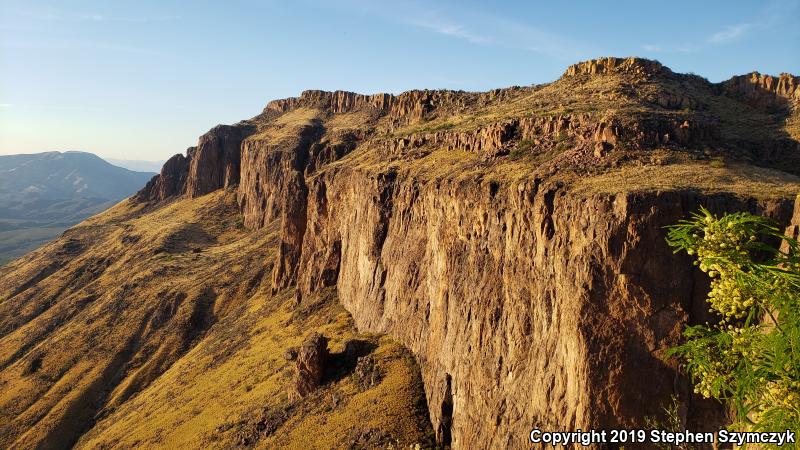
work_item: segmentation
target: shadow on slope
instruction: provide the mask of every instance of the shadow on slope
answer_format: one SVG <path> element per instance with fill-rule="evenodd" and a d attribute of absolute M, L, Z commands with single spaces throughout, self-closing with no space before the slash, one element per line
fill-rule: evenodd
<path fill-rule="evenodd" d="M 242 228 L 232 191 L 221 191 L 193 200 L 176 200 L 152 211 L 124 202 L 68 231 L 64 237 L 0 269 L 0 446 L 7 448 L 103 448 L 109 445 L 128 447 L 226 447 L 246 441 L 266 449 L 306 442 L 308 433 L 321 437 L 311 448 L 346 448 L 372 429 L 382 429 L 381 442 L 404 443 L 427 442 L 431 433 L 426 411 L 414 407 L 425 402 L 417 367 L 402 347 L 382 337 L 364 337 L 386 375 L 381 383 L 362 391 L 347 373 L 355 366 L 342 360 L 321 390 L 304 401 L 290 403 L 286 392 L 293 365 L 282 357 L 286 348 L 297 344 L 312 330 L 327 334 L 334 353 L 356 337 L 351 318 L 337 303 L 334 294 L 312 314 L 300 318 L 293 312 L 292 290 L 273 295 L 261 284 L 277 245 L 275 224 L 253 233 Z M 268 421 L 275 434 L 263 434 L 266 425 L 258 425 L 265 411 L 284 411 Z M 330 395 L 338 399 L 335 408 L 326 410 Z M 372 419 L 366 424 L 353 419 L 364 413 Z"/>

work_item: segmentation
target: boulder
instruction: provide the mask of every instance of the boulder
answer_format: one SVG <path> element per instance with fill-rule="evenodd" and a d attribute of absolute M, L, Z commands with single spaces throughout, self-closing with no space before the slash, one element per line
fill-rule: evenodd
<path fill-rule="evenodd" d="M 317 389 L 322 384 L 326 364 L 329 354 L 327 346 L 328 340 L 325 336 L 315 332 L 308 336 L 297 353 L 295 371 L 291 395 L 292 398 L 297 399 L 303 398 Z"/>

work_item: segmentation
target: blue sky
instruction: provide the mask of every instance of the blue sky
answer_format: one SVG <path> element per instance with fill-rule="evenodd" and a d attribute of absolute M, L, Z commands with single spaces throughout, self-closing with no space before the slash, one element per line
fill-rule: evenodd
<path fill-rule="evenodd" d="M 301 1 L 232 0 L 228 1 L 27 1 L 0 0 L 0 154 L 61 150 L 85 150 L 114 158 L 162 160 L 195 144 L 198 136 L 218 123 L 230 123 L 256 115 L 270 99 L 294 96 L 306 89 L 346 89 L 365 93 L 402 91 L 415 88 L 443 88 L 476 90 L 553 81 L 572 63 L 600 56 L 641 56 L 657 59 L 677 71 L 694 72 L 715 82 L 755 70 L 774 74 L 785 72 L 800 74 L 800 0 L 761 2 L 706 1 L 530 2 L 385 2 L 361 0 Z"/>

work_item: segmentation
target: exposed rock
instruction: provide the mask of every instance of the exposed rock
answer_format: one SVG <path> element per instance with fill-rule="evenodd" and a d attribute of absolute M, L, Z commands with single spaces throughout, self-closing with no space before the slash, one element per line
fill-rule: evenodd
<path fill-rule="evenodd" d="M 337 291 L 360 329 L 391 334 L 415 352 L 421 363 L 434 428 L 452 420 L 452 443 L 459 448 L 507 447 L 533 423 L 555 429 L 633 427 L 644 416 L 660 413 L 657 398 L 691 394 L 659 352 L 677 342 L 683 322 L 705 320 L 702 295 L 693 289 L 704 284 L 684 256 L 674 256 L 664 242 L 663 226 L 674 223 L 703 204 L 716 210 L 749 210 L 773 215 L 786 224 L 791 205 L 740 202 L 728 196 L 698 197 L 695 193 L 577 197 L 550 185 L 530 182 L 501 187 L 493 198 L 474 183 L 427 183 L 397 180 L 389 184 L 355 170 L 324 177 L 311 186 L 309 200 L 324 198 L 323 205 L 310 204 L 309 227 L 319 231 L 304 240 L 299 285 L 304 290 L 316 285 L 325 264 L 317 257 L 340 247 Z M 688 419 L 692 429 L 710 429 L 717 425 L 712 412 L 695 407 Z M 332 214 L 350 205 L 362 205 L 359 214 Z M 449 394 L 452 398 L 452 419 L 443 415 Z"/>
<path fill-rule="evenodd" d="M 283 355 L 284 359 L 288 361 L 293 361 L 297 358 L 298 352 L 297 348 L 291 347 L 286 350 Z"/>
<path fill-rule="evenodd" d="M 563 76 L 568 77 L 582 75 L 601 75 L 615 73 L 625 73 L 639 75 L 672 74 L 671 71 L 656 61 L 633 57 L 625 58 L 606 57 L 590 60 L 572 65 L 567 69 Z"/>
<path fill-rule="evenodd" d="M 440 120 L 500 102 L 519 100 L 536 88 L 512 88 L 477 94 L 452 91 L 411 91 L 399 95 L 306 91 L 300 97 L 271 101 L 263 113 L 272 119 L 300 108 L 310 108 L 315 118 L 301 124 L 264 122 L 260 132 L 242 140 L 238 202 L 247 228 L 280 227 L 280 240 L 271 275 L 273 292 L 297 284 L 297 307 L 332 286 L 360 330 L 389 334 L 413 351 L 421 366 L 430 415 L 440 443 L 459 448 L 515 448 L 533 424 L 546 429 L 633 428 L 642 426 L 642 417 L 659 414 L 664 403 L 676 394 L 688 402 L 687 425 L 692 430 L 714 430 L 726 420 L 720 406 L 693 398 L 687 381 L 662 351 L 678 342 L 683 325 L 708 319 L 703 302 L 707 281 L 664 244 L 664 226 L 675 223 L 702 205 L 717 211 L 746 210 L 774 217 L 783 225 L 794 223 L 787 231 L 797 235 L 797 207 L 786 199 L 762 200 L 658 187 L 645 192 L 610 194 L 574 192 L 558 178 L 561 168 L 587 174 L 618 157 L 643 165 L 655 151 L 701 159 L 734 147 L 725 156 L 745 162 L 780 162 L 786 172 L 800 169 L 798 140 L 779 134 L 742 138 L 728 115 L 713 115 L 709 105 L 722 100 L 734 112 L 759 113 L 746 103 L 719 97 L 723 94 L 763 107 L 769 98 L 797 99 L 796 79 L 750 76 L 715 86 L 695 76 L 674 74 L 660 63 L 636 58 L 603 58 L 572 65 L 559 82 L 573 89 L 593 76 L 624 77 L 608 96 L 637 99 L 635 112 L 612 109 L 601 112 L 561 105 L 538 112 L 494 110 L 465 126 Z M 194 169 L 191 194 L 230 185 L 219 161 L 234 160 L 234 140 L 211 135 L 187 155 Z M 438 149 L 478 153 L 476 177 L 419 179 L 402 167 Z M 318 388 L 325 370 L 327 340 L 313 334 L 296 354 L 296 367 L 292 396 L 299 399 Z M 522 150 L 555 154 L 543 171 L 510 181 L 485 180 L 479 170 Z M 367 111 L 371 121 L 359 130 L 328 132 L 327 123 L 355 111 Z M 354 375 L 363 390 L 377 382 L 374 357 L 358 355 Z M 164 199 L 179 191 L 177 177 L 161 173 L 155 199 Z M 640 98 L 624 89 L 646 85 L 651 88 Z M 200 154 L 216 169 L 203 171 Z M 362 158 L 336 164 L 354 153 Z M 431 126 L 402 126 L 430 120 Z M 666 79 L 668 88 L 652 87 Z M 773 116 L 763 116 L 764 123 L 773 124 Z"/>
<path fill-rule="evenodd" d="M 385 93 L 370 95 L 366 95 L 343 91 L 330 92 L 314 90 L 304 91 L 300 97 L 296 97 L 271 101 L 265 108 L 265 112 L 285 112 L 293 110 L 299 107 L 314 107 L 323 109 L 332 113 L 344 113 L 361 110 L 374 110 L 387 115 L 394 120 L 396 124 L 415 122 L 425 119 L 434 111 L 441 108 L 450 109 L 461 108 L 472 102 L 480 102 L 484 104 L 493 101 L 502 99 L 510 92 L 518 91 L 519 87 L 495 90 L 482 94 L 471 94 L 460 91 L 438 90 L 414 90 L 405 92 L 397 96 Z"/>
<path fill-rule="evenodd" d="M 295 373 L 291 392 L 290 396 L 295 399 L 302 398 L 306 396 L 317 389 L 322 382 L 328 357 L 327 338 L 318 333 L 311 333 L 306 339 L 300 348 L 296 360 Z"/>
<path fill-rule="evenodd" d="M 302 93 L 300 97 L 269 101 L 266 109 L 275 111 L 284 112 L 297 108 L 299 106 L 317 106 L 329 110 L 334 113 L 339 113 L 348 112 L 360 109 L 371 108 L 382 110 L 387 110 L 391 105 L 395 97 L 390 94 L 383 94 L 365 95 L 344 91 L 329 92 L 316 90 L 307 90 Z"/>
<path fill-rule="evenodd" d="M 781 105 L 791 102 L 800 104 L 800 78 L 788 73 L 784 73 L 777 77 L 753 72 L 746 75 L 736 76 L 722 83 L 722 89 L 726 94 L 734 97 L 741 98 L 755 106 L 762 107 Z"/>
<path fill-rule="evenodd" d="M 253 127 L 242 125 L 237 126 L 219 125 L 200 137 L 197 147 L 192 153 L 186 187 L 186 193 L 191 197 L 196 197 L 218 189 L 238 184 L 240 172 L 240 149 L 242 140 L 254 131 Z"/>
<path fill-rule="evenodd" d="M 73 238 L 68 238 L 63 244 L 59 250 L 59 255 L 66 256 L 75 256 L 81 253 L 83 249 L 83 245 L 81 241 Z"/>
<path fill-rule="evenodd" d="M 305 171 L 309 155 L 309 147 L 320 138 L 322 130 L 318 125 L 300 127 L 297 136 L 277 143 L 269 140 L 253 139 L 245 140 L 242 146 L 242 160 L 241 181 L 238 193 L 239 204 L 244 218 L 244 225 L 251 228 L 260 228 L 276 218 L 280 219 L 280 231 L 281 241 L 278 250 L 279 254 L 272 276 L 274 290 L 287 286 L 296 280 L 296 269 L 306 225 L 306 198 Z"/>
<path fill-rule="evenodd" d="M 290 418 L 294 411 L 293 405 L 285 405 L 272 408 L 264 408 L 261 414 L 246 421 L 238 424 L 240 428 L 236 433 L 235 441 L 239 446 L 250 447 L 254 446 L 260 439 L 269 437 L 273 434 Z M 226 424 L 216 428 L 215 433 L 220 434 L 225 432 L 234 426 L 233 424 Z"/>
<path fill-rule="evenodd" d="M 383 376 L 372 355 L 366 355 L 357 359 L 357 363 L 353 375 L 356 383 L 360 389 L 365 390 L 378 384 Z"/>
<path fill-rule="evenodd" d="M 613 145 L 607 142 L 600 141 L 595 143 L 594 147 L 594 151 L 593 153 L 596 158 L 600 158 L 606 156 L 607 152 L 613 148 Z"/>
<path fill-rule="evenodd" d="M 295 134 L 277 142 L 269 139 L 251 138 L 242 142 L 241 175 L 238 197 L 245 225 L 250 228 L 260 228 L 279 216 L 287 203 L 288 197 L 298 195 L 301 200 L 304 194 L 293 191 L 304 187 L 304 173 L 308 159 L 310 146 L 318 140 L 323 130 L 320 126 L 311 125 L 299 128 Z"/>
<path fill-rule="evenodd" d="M 694 108 L 698 106 L 697 100 L 692 96 L 687 93 L 679 93 L 668 91 L 661 91 L 654 98 L 650 98 L 650 100 L 665 108 L 675 110 L 679 109 Z"/>
<path fill-rule="evenodd" d="M 505 154 L 520 141 L 531 140 L 543 146 L 545 142 L 555 143 L 571 136 L 579 143 L 590 143 L 593 149 L 599 148 L 596 144 L 601 143 L 604 151 L 610 150 L 620 140 L 624 140 L 630 149 L 647 149 L 670 144 L 681 145 L 712 143 L 719 139 L 719 130 L 714 123 L 660 118 L 621 122 L 614 119 L 600 119 L 587 114 L 568 114 L 555 116 L 533 117 L 507 120 L 471 130 L 443 131 L 411 135 L 383 142 L 383 150 L 387 155 L 401 156 L 411 150 L 423 147 L 442 148 L 477 153 L 486 158 L 492 158 Z"/>
<path fill-rule="evenodd" d="M 188 159 L 181 154 L 175 155 L 165 162 L 160 174 L 152 178 L 143 189 L 132 198 L 136 201 L 162 201 L 168 198 L 183 194 L 189 170 L 189 159 L 194 150 L 193 146 L 187 150 Z"/>
<path fill-rule="evenodd" d="M 185 156 L 178 154 L 169 159 L 164 165 L 160 174 L 151 179 L 146 186 L 133 197 L 135 201 L 161 201 L 184 194 L 195 197 L 239 183 L 240 169 L 241 141 L 253 132 L 254 128 L 246 124 L 238 124 L 233 126 L 219 125 L 200 137 L 197 147 L 188 148 Z"/>

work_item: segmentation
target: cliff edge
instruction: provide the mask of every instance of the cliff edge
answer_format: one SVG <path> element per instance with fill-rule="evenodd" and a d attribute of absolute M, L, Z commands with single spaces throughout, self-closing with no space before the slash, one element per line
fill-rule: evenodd
<path fill-rule="evenodd" d="M 676 364 L 663 351 L 678 342 L 683 325 L 708 320 L 704 298 L 709 285 L 684 256 L 674 255 L 664 242 L 664 226 L 677 222 L 702 205 L 716 212 L 743 210 L 770 216 L 789 231 L 796 230 L 800 179 L 800 123 L 797 77 L 752 74 L 716 84 L 697 76 L 676 73 L 657 62 L 638 58 L 602 58 L 573 65 L 554 83 L 480 92 L 417 90 L 397 95 L 307 91 L 295 98 L 271 101 L 259 115 L 231 126 L 216 126 L 184 155 L 176 155 L 124 208 L 126 220 L 147 221 L 196 207 L 193 219 L 172 219 L 175 225 L 195 222 L 224 197 L 229 204 L 197 245 L 215 255 L 233 221 L 253 244 L 242 244 L 208 272 L 203 260 L 165 260 L 147 267 L 179 271 L 185 263 L 199 271 L 196 279 L 224 279 L 232 299 L 256 285 L 262 298 L 283 299 L 283 313 L 312 317 L 333 293 L 360 333 L 388 335 L 414 355 L 424 390 L 426 426 L 411 417 L 402 425 L 422 440 L 428 426 L 437 443 L 455 448 L 528 448 L 527 434 L 535 427 L 557 430 L 642 427 L 645 417 L 659 418 L 673 395 L 681 401 L 682 421 L 692 430 L 715 430 L 727 420 L 723 406 L 694 396 Z M 1 270 L 0 305 L 19 304 L 28 293 L 64 276 L 63 267 L 55 262 L 38 274 L 29 265 L 50 261 L 64 240 Z M 10 355 L 2 372 L 12 379 L 32 360 L 28 350 L 39 341 L 22 339 L 16 314 L 8 313 L 1 340 Z M 5 406 L 4 413 L 17 426 L 0 429 L 1 442 L 16 442 L 28 413 Z M 78 444 L 101 441 L 112 424 L 101 415 Z M 185 346 L 226 345 L 224 340 L 204 340 L 205 331 L 188 339 Z M 111 364 L 99 385 L 128 373 Z M 166 436 L 174 434 L 156 425 L 161 413 L 141 419 Z M 32 324 L 51 307 L 43 306 L 21 321 Z M 208 430 L 220 424 L 220 418 L 207 418 L 197 429 Z M 189 364 L 200 356 L 190 350 L 175 363 Z M 79 240 L 94 228 L 84 225 L 69 235 Z M 271 320 L 272 310 L 258 311 L 251 320 Z M 65 296 L 54 292 L 47 305 L 63 305 Z M 269 437 L 252 442 L 256 446 L 279 445 Z M 124 396 L 119 410 L 106 406 L 110 418 L 126 409 Z M 232 311 L 219 299 L 209 311 L 224 311 Z M 206 394 L 186 392 L 186 401 L 202 400 Z M 145 388 L 141 383 L 125 390 L 131 396 Z M 151 301 L 160 306 L 169 297 L 159 294 Z M 57 335 L 55 324 L 38 336 Z M 163 382 L 159 388 L 167 397 L 172 388 Z M 209 328 L 226 335 L 222 324 Z M 265 378 L 276 369 L 267 363 Z M 56 378 L 44 384 L 55 390 Z"/>

